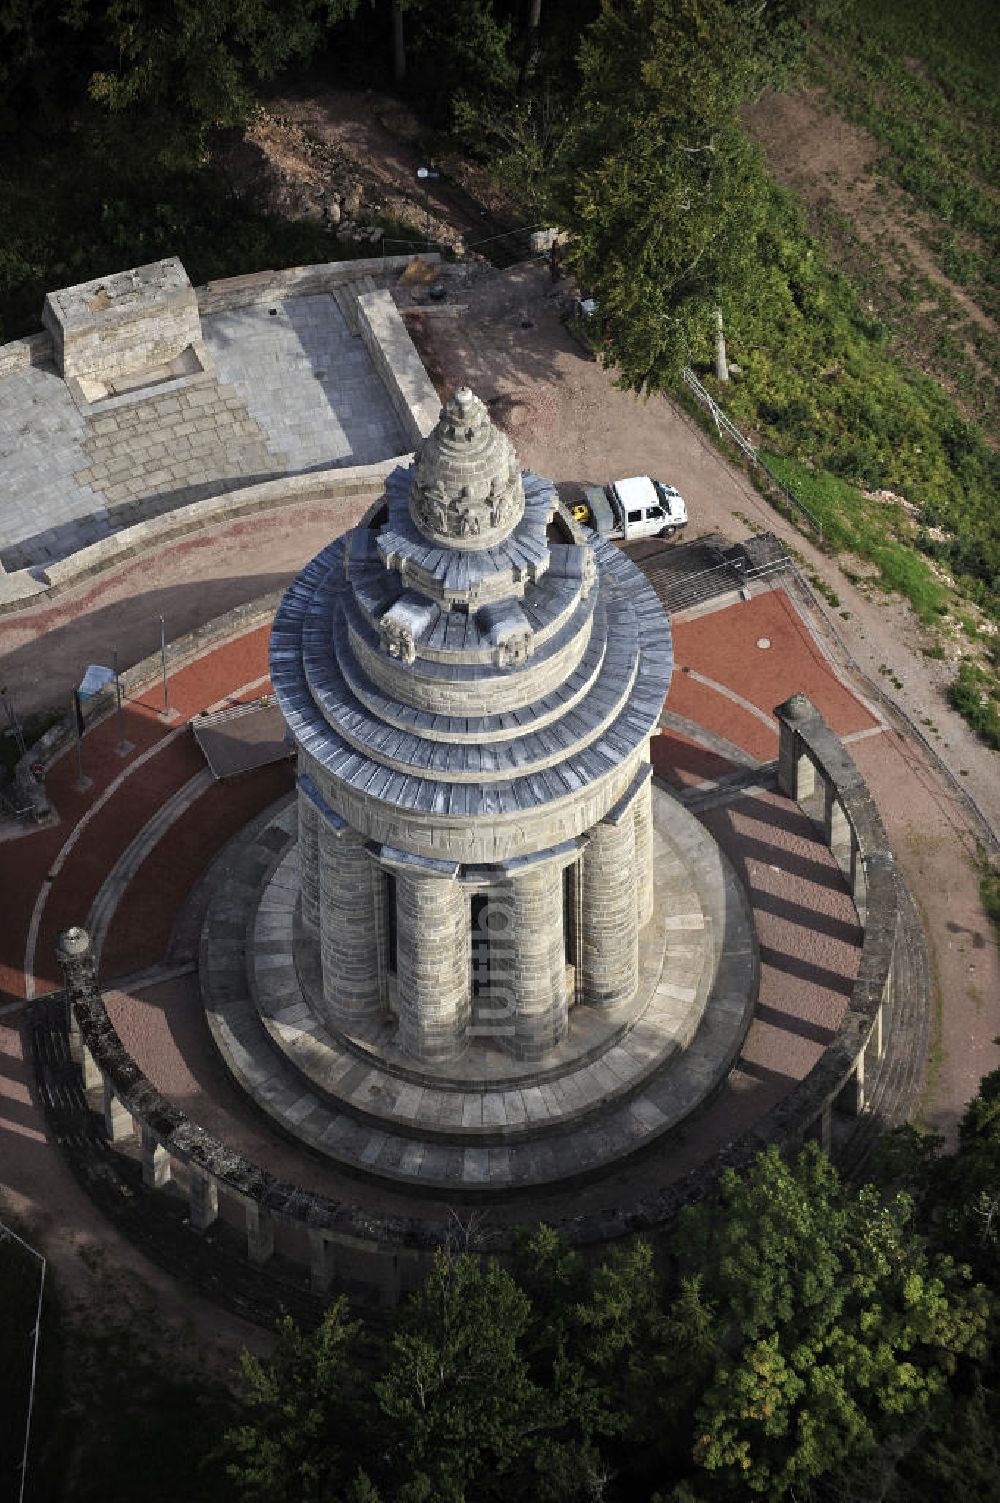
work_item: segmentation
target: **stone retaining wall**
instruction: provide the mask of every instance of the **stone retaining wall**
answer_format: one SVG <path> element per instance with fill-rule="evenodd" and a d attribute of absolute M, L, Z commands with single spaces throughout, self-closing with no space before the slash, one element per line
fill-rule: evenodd
<path fill-rule="evenodd" d="M 409 444 L 416 448 L 433 430 L 441 410 L 441 404 L 391 295 L 385 290 L 362 294 L 358 301 L 359 334 L 386 389 Z"/>
<path fill-rule="evenodd" d="M 145 1185 L 155 1191 L 175 1180 L 187 1195 L 191 1228 L 203 1231 L 221 1217 L 245 1226 L 247 1259 L 262 1266 L 276 1253 L 308 1267 L 312 1288 L 322 1292 L 339 1274 L 375 1287 L 387 1306 L 420 1282 L 445 1228 L 418 1215 L 373 1217 L 351 1206 L 280 1181 L 195 1125 L 150 1084 L 126 1050 L 106 1013 L 86 933 L 73 929 L 60 938 L 60 959 L 66 980 L 71 1048 L 96 1106 L 99 1100 L 110 1142 L 139 1137 Z M 644 1199 L 598 1215 L 583 1215 L 555 1226 L 571 1244 L 596 1254 L 605 1243 L 640 1232 L 654 1233 L 668 1226 L 683 1205 L 708 1198 L 724 1168 L 746 1169 L 760 1150 L 773 1143 L 792 1150 L 813 1136 L 829 1146 L 833 1107 L 857 1114 L 865 1109 L 865 1077 L 877 1069 L 883 1051 L 882 1016 L 892 988 L 894 955 L 902 918 L 900 881 L 873 799 L 850 756 L 805 696 L 798 695 L 775 710 L 782 730 L 778 780 L 784 793 L 808 803 L 821 793 L 827 841 L 853 880 L 864 930 L 862 955 L 849 1006 L 836 1036 L 810 1074 L 756 1125 L 688 1175 Z M 514 1228 L 495 1225 L 479 1235 L 482 1251 L 504 1255 L 512 1244 Z"/>
<path fill-rule="evenodd" d="M 293 297 L 332 294 L 336 288 L 344 288 L 374 275 L 403 271 L 414 260 L 424 260 L 438 265 L 441 258 L 438 252 L 422 252 L 417 255 L 410 254 L 324 263 L 275 271 L 267 271 L 214 281 L 195 289 L 201 316 Z"/>
<path fill-rule="evenodd" d="M 406 452 L 376 465 L 331 469 L 250 486 L 199 501 L 126 528 L 47 567 L 42 580 L 26 569 L 7 575 L 0 565 L 0 615 L 13 612 L 40 596 L 48 597 L 133 555 L 181 535 L 258 510 L 310 500 L 369 494 L 375 499 L 386 474 L 412 457 Z M 441 405 L 389 293 L 375 293 L 359 299 L 359 327 L 363 339 L 409 442 L 415 445 L 434 425 Z M 328 293 L 360 283 L 375 273 L 402 271 L 414 258 L 440 262 L 438 252 L 323 264 L 225 279 L 195 289 L 200 314 L 220 312 L 293 297 Z M 55 353 L 52 335 L 47 331 L 0 347 L 0 378 L 53 360 Z"/>

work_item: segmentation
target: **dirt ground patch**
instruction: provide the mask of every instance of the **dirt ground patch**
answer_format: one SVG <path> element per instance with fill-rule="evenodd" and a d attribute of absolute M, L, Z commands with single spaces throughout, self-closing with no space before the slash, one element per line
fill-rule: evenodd
<path fill-rule="evenodd" d="M 761 147 L 770 178 L 796 193 L 806 207 L 810 229 L 821 237 L 835 264 L 867 295 L 868 309 L 889 321 L 908 361 L 939 381 L 963 410 L 995 430 L 996 382 L 974 346 L 974 332 L 984 330 L 997 336 L 997 325 L 967 291 L 945 274 L 928 245 L 936 226 L 906 193 L 876 172 L 879 144 L 867 130 L 843 118 L 820 88 L 793 94 L 767 92 L 744 112 L 745 125 Z M 942 326 L 960 343 L 964 356 L 984 387 L 973 399 L 957 385 L 938 351 Z M 924 292 L 936 289 L 938 297 L 918 295 L 924 281 Z M 937 303 L 940 297 L 951 308 L 946 316 Z"/>

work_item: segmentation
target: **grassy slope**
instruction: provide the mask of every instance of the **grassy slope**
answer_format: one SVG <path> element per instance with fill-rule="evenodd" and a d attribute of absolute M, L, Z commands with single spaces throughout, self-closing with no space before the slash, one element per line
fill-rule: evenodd
<path fill-rule="evenodd" d="M 716 392 L 735 418 L 754 431 L 784 481 L 822 518 L 830 546 L 876 564 L 884 585 L 908 596 L 921 620 L 961 630 L 973 662 L 962 670 L 955 703 L 990 743 L 1000 747 L 1000 666 L 991 635 L 980 636 L 966 602 L 972 601 L 994 622 L 1000 621 L 1000 459 L 983 431 L 966 420 L 939 384 L 911 364 L 893 321 L 877 314 L 807 231 L 804 211 L 792 195 L 775 188 L 754 306 L 726 310 L 731 357 L 742 367 L 742 379 Z M 810 37 L 810 65 L 843 111 L 876 133 L 885 145 L 877 165 L 918 207 L 942 266 L 954 277 L 954 247 L 966 258 L 965 289 L 988 315 L 993 309 L 988 290 L 996 253 L 996 161 L 1000 104 L 987 39 L 997 26 L 984 0 L 960 0 L 941 21 L 931 0 L 857 0 Z M 861 491 L 893 491 L 904 504 L 866 500 Z M 995 381 L 984 410 L 995 414 Z M 982 330 L 981 351 L 990 354 L 990 336 Z"/>

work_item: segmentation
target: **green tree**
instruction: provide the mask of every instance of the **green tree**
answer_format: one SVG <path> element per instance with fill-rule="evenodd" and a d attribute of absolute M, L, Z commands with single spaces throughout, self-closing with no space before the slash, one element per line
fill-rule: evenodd
<path fill-rule="evenodd" d="M 716 1327 L 719 1357 L 695 1413 L 693 1456 L 698 1466 L 749 1492 L 777 1499 L 869 1452 L 888 1438 L 914 1428 L 946 1388 L 962 1354 L 982 1354 L 988 1309 L 985 1291 L 948 1257 L 930 1255 L 911 1226 L 912 1202 L 904 1194 L 887 1201 L 870 1185 L 854 1192 L 843 1185 L 828 1158 L 812 1146 L 790 1167 L 773 1148 L 760 1155 L 744 1179 L 729 1171 L 722 1179 L 719 1206 L 686 1214 L 677 1239 L 678 1260 L 684 1272 L 699 1273 L 718 1312 Z"/>
<path fill-rule="evenodd" d="M 541 1226 L 521 1243 L 516 1267 L 519 1281 L 530 1296 L 533 1308 L 524 1343 L 534 1380 L 547 1397 L 547 1408 L 535 1451 L 532 1496 L 545 1501 L 601 1497 L 611 1470 L 608 1442 L 621 1442 L 626 1453 L 647 1444 L 649 1435 L 662 1425 L 661 1371 L 657 1355 L 661 1337 L 660 1294 L 651 1247 L 641 1239 L 614 1250 L 596 1270 L 588 1271 L 579 1255 L 565 1246 L 551 1228 Z"/>
<path fill-rule="evenodd" d="M 360 1325 L 347 1319 L 347 1300 L 342 1296 L 329 1305 L 318 1328 L 304 1334 L 289 1316 L 279 1323 L 274 1351 L 264 1360 L 244 1351 L 240 1364 L 247 1393 L 245 1420 L 225 1434 L 229 1475 L 239 1484 L 241 1497 L 268 1503 L 327 1503 L 349 1496 L 376 1498 L 373 1492 L 365 1493 L 366 1479 L 358 1474 L 358 1437 L 362 1412 L 352 1365 Z"/>
<path fill-rule="evenodd" d="M 606 342 L 606 359 L 617 367 L 620 383 L 639 391 L 667 387 L 687 361 L 707 355 L 714 339 L 717 307 L 738 303 L 755 274 L 756 234 L 764 221 L 767 183 L 759 159 L 740 127 L 735 111 L 757 77 L 755 39 L 761 31 L 760 11 L 721 0 L 604 0 L 601 14 L 587 32 L 580 53 L 582 81 L 569 169 L 553 194 L 562 221 L 574 232 L 573 259 L 581 283 L 597 296 Z"/>
<path fill-rule="evenodd" d="M 392 1499 L 400 1503 L 463 1503 L 465 1499 L 507 1496 L 510 1482 L 530 1448 L 543 1397 L 532 1381 L 521 1345 L 530 1315 L 530 1301 L 510 1276 L 492 1261 L 484 1269 L 469 1253 L 452 1257 L 439 1248 L 426 1283 L 405 1308 L 391 1342 L 387 1369 L 374 1388 L 382 1415 Z"/>

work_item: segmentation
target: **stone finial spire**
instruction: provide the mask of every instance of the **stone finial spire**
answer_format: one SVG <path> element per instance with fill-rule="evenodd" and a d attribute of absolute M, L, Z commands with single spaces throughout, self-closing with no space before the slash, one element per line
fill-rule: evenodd
<path fill-rule="evenodd" d="M 476 551 L 491 548 L 508 536 L 523 515 L 525 500 L 517 458 L 511 440 L 494 426 L 484 403 L 467 388 L 459 388 L 443 408 L 438 423 L 423 444 L 416 462 L 410 494 L 410 510 L 414 523 L 428 540 L 440 546 Z"/>

